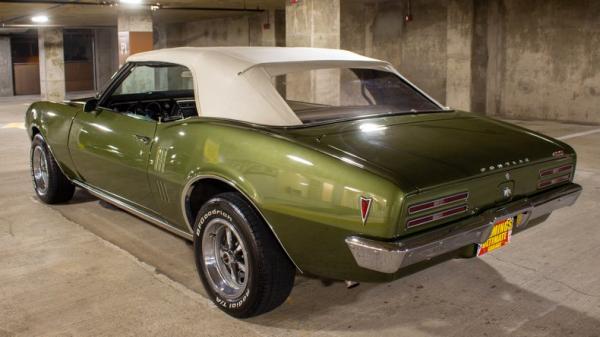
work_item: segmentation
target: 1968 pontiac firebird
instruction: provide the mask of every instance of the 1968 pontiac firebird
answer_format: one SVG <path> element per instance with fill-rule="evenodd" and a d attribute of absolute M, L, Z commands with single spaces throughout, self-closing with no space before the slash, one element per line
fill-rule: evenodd
<path fill-rule="evenodd" d="M 402 77 L 389 63 L 340 50 L 300 48 L 170 48 L 133 55 L 96 97 L 58 103 L 37 101 L 26 112 L 26 125 L 31 141 L 31 170 L 36 195 L 47 204 L 69 201 L 76 186 L 182 237 L 193 241 L 196 265 L 206 291 L 219 308 L 235 317 L 251 317 L 278 307 L 289 294 L 297 271 L 330 279 L 370 282 L 394 280 L 402 268 L 452 251 L 475 257 L 508 244 L 512 234 L 544 221 L 554 209 L 574 204 L 582 188 L 572 182 L 577 156 L 571 147 L 557 140 L 489 117 L 447 109 Z"/>

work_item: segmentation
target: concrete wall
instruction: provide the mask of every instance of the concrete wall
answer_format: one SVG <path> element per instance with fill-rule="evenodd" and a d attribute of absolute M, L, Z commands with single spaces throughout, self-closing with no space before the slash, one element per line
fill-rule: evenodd
<path fill-rule="evenodd" d="M 304 0 L 294 4 L 286 4 L 286 36 L 287 46 L 334 48 L 340 48 L 340 26 L 341 0 Z"/>
<path fill-rule="evenodd" d="M 445 102 L 446 94 L 446 81 L 447 1 L 431 0 L 412 0 L 411 5 L 414 20 L 406 23 L 403 18 L 407 11 L 407 0 L 394 0 L 375 3 L 341 2 L 341 48 L 354 51 L 369 56 L 389 61 L 406 77 L 441 102 Z"/>
<path fill-rule="evenodd" d="M 286 5 L 286 45 L 292 47 L 340 48 L 341 36 L 341 0 L 305 0 L 298 3 Z M 340 72 L 334 69 L 317 71 L 288 74 L 285 79 L 287 97 L 296 100 L 325 104 L 338 105 L 340 100 Z"/>
<path fill-rule="evenodd" d="M 600 2 L 593 0 L 566 1 L 562 0 L 411 0 L 413 21 L 406 22 L 402 19 L 407 12 L 407 0 L 373 2 L 341 1 L 341 48 L 389 61 L 409 79 L 442 103 L 458 108 L 494 115 L 530 119 L 549 119 L 600 124 Z"/>
<path fill-rule="evenodd" d="M 94 29 L 94 36 L 95 72 L 95 84 L 96 90 L 101 90 L 109 81 L 111 77 L 118 69 L 118 50 L 117 31 L 113 28 L 108 28 L 104 29 Z"/>
<path fill-rule="evenodd" d="M 13 95 L 13 77 L 12 64 L 11 47 L 10 36 L 0 36 L 0 97 L 9 96 Z"/>
<path fill-rule="evenodd" d="M 492 33 L 496 36 L 490 42 L 488 53 L 496 57 L 488 68 L 489 80 L 494 82 L 489 88 L 488 113 L 505 116 L 522 118 L 545 119 L 600 123 L 600 2 L 595 0 L 577 0 L 571 1 L 549 0 L 532 0 L 528 1 L 504 0 L 489 8 L 489 24 L 494 25 Z"/>
<path fill-rule="evenodd" d="M 253 14 L 245 14 L 237 16 L 231 16 L 220 18 L 214 18 L 175 24 L 161 24 L 155 25 L 155 48 L 162 48 L 184 46 L 274 46 L 282 43 L 276 39 L 277 20 L 275 18 L 275 11 L 270 11 Z M 270 27 L 264 29 L 263 24 L 268 22 Z"/>

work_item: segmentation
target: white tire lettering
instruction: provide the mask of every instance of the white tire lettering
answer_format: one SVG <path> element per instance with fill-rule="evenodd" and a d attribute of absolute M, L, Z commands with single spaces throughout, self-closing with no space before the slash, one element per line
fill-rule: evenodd
<path fill-rule="evenodd" d="M 199 221 L 195 235 L 200 236 L 200 230 L 205 221 L 210 217 L 215 216 L 220 216 L 226 218 L 228 221 L 233 222 L 232 217 L 226 212 L 219 209 L 213 209 L 203 214 Z"/>

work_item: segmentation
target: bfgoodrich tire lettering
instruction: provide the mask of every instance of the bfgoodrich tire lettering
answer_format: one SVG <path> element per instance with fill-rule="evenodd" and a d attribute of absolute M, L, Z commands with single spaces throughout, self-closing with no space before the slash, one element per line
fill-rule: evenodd
<path fill-rule="evenodd" d="M 63 174 L 48 147 L 44 139 L 40 134 L 36 134 L 32 140 L 30 156 L 31 172 L 34 190 L 39 198 L 44 202 L 50 204 L 65 202 L 71 199 L 74 193 L 75 187 Z"/>
<path fill-rule="evenodd" d="M 239 193 L 223 193 L 205 203 L 197 214 L 194 233 L 194 252 L 198 272 L 208 295 L 220 309 L 232 316 L 240 318 L 252 317 L 270 311 L 283 303 L 292 289 L 295 275 L 295 269 L 262 219 L 247 201 Z"/>

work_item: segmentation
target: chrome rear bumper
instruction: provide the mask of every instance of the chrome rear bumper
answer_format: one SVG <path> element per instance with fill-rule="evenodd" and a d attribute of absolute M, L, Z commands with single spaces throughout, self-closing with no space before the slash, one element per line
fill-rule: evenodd
<path fill-rule="evenodd" d="M 582 188 L 576 184 L 569 184 L 532 197 L 518 200 L 504 206 L 486 211 L 479 215 L 471 217 L 431 231 L 395 241 L 381 241 L 355 236 L 346 237 L 346 242 L 357 264 L 364 268 L 385 273 L 393 273 L 403 267 L 423 261 L 472 244 L 481 244 L 489 238 L 494 224 L 496 220 L 524 214 L 522 222 L 515 230 L 525 229 L 530 221 L 548 214 L 557 209 L 572 205 L 580 195 Z"/>

